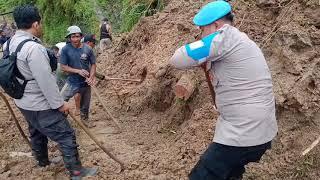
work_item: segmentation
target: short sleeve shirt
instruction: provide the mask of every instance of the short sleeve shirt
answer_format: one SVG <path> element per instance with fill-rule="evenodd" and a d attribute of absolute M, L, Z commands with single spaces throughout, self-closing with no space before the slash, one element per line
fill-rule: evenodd
<path fill-rule="evenodd" d="M 84 69 L 90 72 L 90 66 L 96 63 L 96 59 L 92 49 L 87 45 L 85 44 L 80 48 L 76 48 L 70 43 L 68 43 L 62 50 L 61 52 L 60 61 L 61 64 L 69 66 L 76 69 Z M 85 82 L 85 78 L 81 76 L 78 74 L 70 73 L 67 79 L 67 82 L 71 84 L 86 84 Z"/>

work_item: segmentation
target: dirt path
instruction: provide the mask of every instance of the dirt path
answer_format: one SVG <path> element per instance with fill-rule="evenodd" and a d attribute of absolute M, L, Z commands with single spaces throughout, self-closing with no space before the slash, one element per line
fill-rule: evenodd
<path fill-rule="evenodd" d="M 91 179 L 155 179 L 159 178 L 180 179 L 185 179 L 187 171 L 184 169 L 188 160 L 194 160 L 195 151 L 188 148 L 184 143 L 177 147 L 176 143 L 181 137 L 178 132 L 165 132 L 159 133 L 159 128 L 162 117 L 155 113 L 145 113 L 139 117 L 122 114 L 117 117 L 122 123 L 125 132 L 118 134 L 112 134 L 114 130 L 112 122 L 106 116 L 102 109 L 98 105 L 92 108 L 97 111 L 92 118 L 94 127 L 90 129 L 97 135 L 98 139 L 104 143 L 106 147 L 112 147 L 112 152 L 126 163 L 127 169 L 123 173 L 117 174 L 119 166 L 104 154 L 83 131 L 81 131 L 75 126 L 77 130 L 77 139 L 80 146 L 80 151 L 84 165 L 91 166 L 99 166 L 100 170 L 99 176 Z M 4 178 L 8 179 L 23 178 L 31 179 L 37 177 L 41 179 L 47 178 L 50 179 L 66 179 L 62 166 L 53 166 L 49 168 L 36 168 L 33 159 L 28 157 L 17 157 L 13 158 L 8 156 L 10 152 L 30 152 L 29 148 L 23 142 L 21 138 L 17 133 L 13 123 L 9 119 L 5 124 L 1 123 L 1 132 L 4 136 L 1 149 L 1 159 L 5 159 L 5 161 L 1 161 L 2 171 L 6 171 L 0 175 L 0 179 Z M 56 146 L 52 144 L 50 146 L 51 157 L 59 154 Z M 6 119 L 8 116 L 4 116 L 0 119 Z M 194 154 L 188 154 L 190 150 Z M 181 165 L 181 159 L 185 163 Z M 20 142 L 19 144 L 10 142 Z M 10 128 L 10 131 L 5 130 Z"/>

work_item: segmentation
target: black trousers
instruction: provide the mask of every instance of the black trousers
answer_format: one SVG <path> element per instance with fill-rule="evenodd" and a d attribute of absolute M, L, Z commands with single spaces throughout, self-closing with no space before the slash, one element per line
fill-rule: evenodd
<path fill-rule="evenodd" d="M 212 143 L 202 156 L 189 175 L 189 180 L 241 180 L 243 175 L 245 172 L 245 165 L 251 162 L 259 162 L 262 156 L 266 151 L 266 150 L 271 148 L 271 141 L 261 145 L 256 146 L 244 147 L 240 147 L 228 146 L 216 143 Z"/>
<path fill-rule="evenodd" d="M 28 123 L 32 147 L 34 151 L 42 152 L 45 150 L 47 150 L 48 138 L 58 143 L 59 148 L 64 156 L 68 156 L 72 157 L 78 154 L 77 148 L 78 146 L 76 142 L 76 137 L 74 131 L 70 125 L 64 114 L 57 110 L 32 111 L 21 109 L 20 110 Z"/>

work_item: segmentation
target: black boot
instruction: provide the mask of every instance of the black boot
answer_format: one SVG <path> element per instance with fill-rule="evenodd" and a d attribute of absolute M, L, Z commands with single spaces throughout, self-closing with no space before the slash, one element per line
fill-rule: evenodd
<path fill-rule="evenodd" d="M 86 168 L 82 167 L 81 161 L 80 160 L 79 155 L 77 152 L 74 156 L 70 156 L 64 155 L 63 157 L 65 164 L 66 169 L 69 171 L 71 180 L 80 180 L 83 178 L 81 177 L 92 176 L 96 175 L 98 169 L 96 168 Z"/>
<path fill-rule="evenodd" d="M 41 167 L 44 167 L 50 164 L 50 162 L 48 156 L 48 149 L 46 148 L 41 149 L 43 150 L 33 150 L 33 154 L 37 161 L 38 161 L 38 165 Z"/>

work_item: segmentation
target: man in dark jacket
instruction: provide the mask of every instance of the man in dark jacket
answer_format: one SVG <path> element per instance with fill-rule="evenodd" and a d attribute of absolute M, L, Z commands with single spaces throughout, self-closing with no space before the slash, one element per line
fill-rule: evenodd
<path fill-rule="evenodd" d="M 111 28 L 110 22 L 109 24 L 107 17 L 106 19 L 105 17 L 102 21 L 102 23 L 100 25 L 100 53 L 101 53 L 106 50 L 110 48 L 111 48 L 112 43 Z"/>

